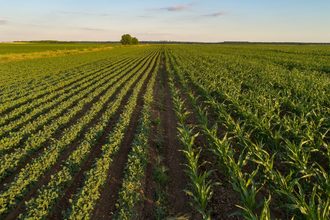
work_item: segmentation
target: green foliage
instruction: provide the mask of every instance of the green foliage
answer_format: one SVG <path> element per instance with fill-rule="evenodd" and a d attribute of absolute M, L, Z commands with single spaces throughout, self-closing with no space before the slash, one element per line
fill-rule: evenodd
<path fill-rule="evenodd" d="M 114 156 L 118 151 L 121 143 L 124 137 L 125 132 L 128 127 L 134 110 L 137 104 L 138 95 L 141 88 L 143 84 L 147 77 L 147 73 L 151 71 L 153 65 L 156 61 L 155 57 L 150 61 L 151 65 L 145 65 L 138 72 L 144 76 L 137 83 L 134 89 L 131 97 L 120 117 L 113 131 L 110 135 L 108 139 L 108 143 L 102 147 L 102 156 L 96 160 L 94 166 L 90 169 L 86 175 L 83 188 L 77 193 L 71 203 L 70 209 L 69 209 L 67 214 L 69 219 L 73 219 L 90 218 L 91 213 L 96 203 L 100 196 L 100 189 L 104 184 L 106 180 L 108 172 Z"/>
<path fill-rule="evenodd" d="M 63 194 L 64 190 L 71 182 L 74 175 L 85 160 L 94 145 L 99 138 L 113 113 L 117 110 L 134 81 L 142 74 L 140 85 L 146 77 L 147 64 L 155 62 L 155 54 L 145 51 L 135 54 L 133 50 L 129 58 L 122 58 L 115 60 L 109 59 L 90 64 L 80 69 L 76 70 L 78 74 L 72 74 L 73 81 L 61 83 L 58 90 L 51 88 L 45 96 L 35 97 L 40 103 L 22 99 L 22 108 L 7 113 L 7 117 L 16 117 L 20 114 L 35 119 L 33 123 L 24 124 L 25 117 L 19 118 L 15 123 L 1 128 L 4 135 L 18 124 L 23 124 L 22 128 L 10 133 L 11 137 L 2 139 L 1 145 L 1 173 L 0 178 L 3 179 L 13 172 L 27 158 L 36 151 L 40 150 L 41 154 L 32 159 L 18 172 L 10 183 L 4 186 L 0 198 L 0 215 L 4 215 L 10 210 L 27 194 L 29 189 L 36 182 L 53 166 L 59 161 L 61 153 L 71 147 L 74 140 L 80 136 L 83 140 L 75 147 L 59 171 L 53 175 L 48 183 L 39 189 L 35 197 L 26 202 L 26 211 L 20 218 L 45 218 L 56 202 Z M 60 133 L 59 137 L 51 140 L 45 145 L 46 140 L 52 137 L 54 133 L 67 125 L 85 106 L 85 110 L 77 120 Z M 26 110 L 45 101 L 45 109 L 40 108 L 46 113 L 38 117 L 38 111 L 28 111 Z M 20 146 L 16 146 L 29 132 L 33 133 Z M 115 101 L 109 101 L 118 90 Z M 92 121 L 98 122 L 93 126 L 86 128 Z M 17 143 L 13 142 L 14 137 L 18 139 Z M 19 112 L 27 111 L 28 115 Z M 52 101 L 52 97 L 59 98 Z M 85 68 L 85 72 L 81 72 Z"/>
<path fill-rule="evenodd" d="M 123 34 L 125 35 L 122 35 L 121 40 L 120 42 L 124 45 L 128 45 L 132 44 L 132 39 L 131 35 L 127 34 Z"/>
<path fill-rule="evenodd" d="M 102 47 L 106 46 L 106 44 L 94 43 L 68 43 L 64 42 L 48 41 L 41 41 L 39 42 L 27 42 L 5 43 L 0 43 L 0 55 L 7 54 L 31 53 L 47 51 L 71 50 L 74 49 L 82 49 L 98 47 Z"/>
<path fill-rule="evenodd" d="M 122 45 L 137 45 L 139 42 L 137 38 L 135 37 L 133 37 L 129 34 L 124 34 L 123 36 L 122 34 L 121 40 L 122 41 L 120 41 Z"/>
<path fill-rule="evenodd" d="M 141 203 L 144 196 L 142 192 L 144 192 L 143 183 L 145 176 L 145 172 L 148 159 L 148 152 L 149 148 L 148 144 L 151 121 L 149 113 L 151 109 L 151 105 L 153 101 L 153 90 L 156 76 L 154 72 L 148 85 L 147 90 L 144 96 L 144 106 L 142 112 L 142 116 L 139 121 L 139 127 L 138 131 L 135 136 L 133 143 L 132 149 L 128 156 L 128 160 L 127 165 L 125 169 L 125 175 L 119 195 L 118 203 L 117 204 L 118 210 L 116 214 L 116 219 L 127 219 L 138 218 L 138 213 L 136 207 L 140 201 Z M 159 64 L 159 60 L 157 60 L 157 67 Z"/>
<path fill-rule="evenodd" d="M 186 157 L 186 174 L 189 179 L 186 191 L 193 207 L 205 219 L 210 219 L 213 213 L 209 205 L 217 185 L 214 179 L 215 170 L 221 170 L 238 199 L 236 213 L 246 219 L 260 219 L 267 220 L 285 216 L 290 219 L 310 219 L 321 220 L 330 218 L 329 137 L 330 93 L 328 47 L 257 45 L 253 46 L 235 45 L 165 45 L 165 63 L 175 112 L 177 116 L 177 136 L 182 147 L 181 153 Z M 153 72 L 143 95 L 142 112 L 139 116 L 139 124 L 127 162 L 114 216 L 118 219 L 139 219 L 137 207 L 144 199 L 143 191 L 151 122 L 159 126 L 160 119 L 150 120 L 150 104 L 153 99 L 153 89 L 160 62 L 159 47 L 151 46 L 147 49 L 140 47 L 123 47 L 119 50 L 53 58 L 48 58 L 0 64 L 0 180 L 2 184 L 0 199 L 0 218 L 5 218 L 24 200 L 24 210 L 17 218 L 26 219 L 47 219 L 74 180 L 77 173 L 102 137 L 107 137 L 100 154 L 86 171 L 80 188 L 69 202 L 69 208 L 62 217 L 74 219 L 90 218 L 103 188 L 111 165 L 127 130 L 135 108 L 139 105 L 138 97 L 149 72 Z M 162 157 L 157 157 L 154 177 L 158 183 L 155 194 L 157 207 L 154 215 L 160 219 L 167 218 L 166 190 L 162 190 L 169 180 Z M 209 168 L 210 163 L 203 161 L 205 153 L 211 153 L 215 163 Z M 109 121 L 114 121 L 110 134 L 104 134 Z M 112 118 L 122 104 L 124 108 L 118 118 Z M 205 147 L 199 146 L 199 137 L 207 142 Z M 30 198 L 30 190 L 36 189 L 36 183 L 41 183 Z M 48 178 L 48 174 L 55 166 L 57 170 Z M 157 142 L 161 143 L 164 139 L 158 138 Z M 34 47 L 31 52 L 40 50 Z"/>
<path fill-rule="evenodd" d="M 190 180 L 189 183 L 189 188 L 185 190 L 187 194 L 192 198 L 192 206 L 201 214 L 202 218 L 207 220 L 211 219 L 210 212 L 208 204 L 212 197 L 214 184 L 210 178 L 211 171 L 201 171 L 201 166 L 203 166 L 206 161 L 203 163 L 200 162 L 200 155 L 201 149 L 195 144 L 195 140 L 199 135 L 198 133 L 194 133 L 194 127 L 187 125 L 187 119 L 190 114 L 186 109 L 184 101 L 180 98 L 180 94 L 178 90 L 174 86 L 173 78 L 171 76 L 169 84 L 173 97 L 174 107 L 178 120 L 178 137 L 180 141 L 184 148 L 182 151 L 187 161 L 186 168 L 186 172 Z"/>
<path fill-rule="evenodd" d="M 324 219 L 329 218 L 329 175 L 325 169 L 329 170 L 329 150 L 326 137 L 328 132 L 329 116 L 329 79 L 323 71 L 328 67 L 322 55 L 306 48 L 282 47 L 280 53 L 273 51 L 274 46 L 265 47 L 223 46 L 202 47 L 194 46 L 170 46 L 168 52 L 169 60 L 172 72 L 182 86 L 182 90 L 187 93 L 197 115 L 204 136 L 208 138 L 210 147 L 218 159 L 220 169 L 225 169 L 233 188 L 239 194 L 241 204 L 236 204 L 240 209 L 239 214 L 248 219 L 271 219 L 271 205 L 277 206 L 291 218 L 312 219 Z M 270 199 L 275 197 L 281 199 L 281 205 Z M 310 51 L 302 59 L 302 50 Z M 290 69 L 286 67 L 290 56 Z M 259 193 L 267 191 L 267 195 Z M 314 59 L 307 59 L 308 55 Z"/>

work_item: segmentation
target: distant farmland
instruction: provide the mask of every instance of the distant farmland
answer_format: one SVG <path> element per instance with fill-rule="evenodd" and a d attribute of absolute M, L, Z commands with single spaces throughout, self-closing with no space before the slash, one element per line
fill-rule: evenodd
<path fill-rule="evenodd" d="M 221 44 L 147 44 L 136 46 L 121 46 L 117 44 L 61 43 L 43 43 L 0 44 L 0 219 L 251 219 L 330 219 L 330 181 L 329 177 L 330 159 L 330 45 Z"/>

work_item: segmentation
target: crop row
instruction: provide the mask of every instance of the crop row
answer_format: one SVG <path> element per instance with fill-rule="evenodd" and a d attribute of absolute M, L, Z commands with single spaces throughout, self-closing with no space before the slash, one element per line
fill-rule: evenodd
<path fill-rule="evenodd" d="M 107 67 L 97 71 L 87 72 L 85 74 L 81 74 L 85 77 L 80 78 L 80 76 L 73 79 L 73 83 L 72 83 L 65 87 L 61 87 L 59 91 L 58 89 L 52 91 L 48 94 L 43 94 L 43 96 L 34 99 L 30 101 L 27 97 L 22 97 L 22 99 L 26 99 L 25 102 L 27 103 L 15 107 L 14 109 L 3 115 L 0 122 L 1 126 L 8 125 L 6 124 L 11 123 L 16 119 L 23 119 L 28 120 L 32 117 L 37 114 L 42 114 L 40 110 L 52 108 L 54 104 L 59 103 L 63 98 L 68 93 L 78 88 L 85 83 L 90 81 L 97 77 L 105 76 L 103 75 L 108 72 L 109 68 Z M 111 71 L 115 71 L 115 66 L 121 63 L 117 63 L 111 66 Z M 60 81 L 59 84 L 63 84 Z M 50 104 L 55 103 L 52 105 Z"/>
<path fill-rule="evenodd" d="M 30 134 L 35 130 L 31 128 L 36 128 L 46 124 L 39 121 L 42 117 L 44 122 L 47 122 L 49 117 L 54 118 L 55 115 L 49 114 L 50 111 L 53 111 L 62 105 L 59 104 L 69 100 L 72 103 L 74 103 L 75 99 L 80 93 L 85 91 L 90 88 L 96 83 L 101 82 L 99 81 L 105 82 L 110 79 L 119 75 L 118 68 L 123 68 L 119 66 L 110 70 L 105 71 L 92 77 L 87 77 L 87 79 L 80 83 L 70 90 L 60 95 L 57 99 L 52 99 L 43 104 L 42 107 L 33 107 L 33 110 L 28 113 L 26 113 L 17 119 L 16 120 L 12 120 L 7 124 L 2 126 L 0 132 L 0 137 L 7 135 L 10 131 L 10 136 L 7 138 L 11 138 L 15 136 L 19 133 L 24 132 L 23 130 L 28 130 Z M 6 139 L 5 138 L 0 142 L 4 143 Z M 29 123 L 28 127 L 25 123 Z M 18 127 L 20 131 L 16 131 Z M 33 124 L 39 124 L 36 126 Z"/>
<path fill-rule="evenodd" d="M 112 63 L 134 55 L 138 55 L 143 53 L 143 51 L 137 49 L 126 50 L 128 49 L 117 50 L 114 54 L 113 51 L 108 51 L 78 55 L 74 55 L 52 58 L 37 59 L 25 61 L 11 62 L 6 64 L 2 64 L 0 71 L 1 73 L 1 82 L 6 82 L 1 84 L 0 96 L 0 100 L 6 97 L 12 100 L 47 89 L 51 87 L 56 88 L 58 83 L 68 80 L 95 69 L 101 69 Z"/>
<path fill-rule="evenodd" d="M 211 148 L 220 163 L 220 169 L 225 167 L 233 187 L 241 197 L 241 203 L 242 214 L 248 219 L 269 217 L 269 207 L 272 198 L 265 194 L 266 189 L 276 198 L 272 200 L 274 203 L 280 199 L 288 202 L 280 208 L 290 212 L 294 212 L 307 218 L 326 219 L 329 212 L 329 192 L 326 186 L 329 178 L 325 169 L 315 161 L 311 161 L 311 152 L 320 152 L 323 146 L 318 144 L 306 147 L 304 137 L 298 136 L 301 140 L 296 143 L 283 135 L 281 129 L 274 133 L 274 127 L 270 130 L 263 127 L 256 127 L 258 120 L 248 116 L 248 108 L 242 109 L 242 104 L 237 101 L 227 94 L 221 94 L 221 90 L 217 89 L 216 97 L 213 87 L 214 83 L 207 80 L 214 80 L 213 76 L 206 72 L 214 70 L 210 69 L 202 70 L 196 66 L 192 68 L 194 60 L 190 59 L 191 63 L 184 57 L 173 56 L 171 62 L 174 69 L 183 86 L 187 88 L 191 86 L 189 96 L 200 119 L 200 124 L 204 135 L 208 138 Z M 264 209 L 260 211 L 258 198 L 262 192 Z M 280 164 L 288 164 L 291 172 L 281 170 Z M 219 135 L 219 128 L 225 128 L 227 133 Z M 210 115 L 216 115 L 216 124 L 210 119 Z M 309 131 L 308 135 L 315 135 L 316 129 Z M 294 131 L 295 127 L 291 126 L 284 131 Z M 321 144 L 326 145 L 325 140 L 321 139 Z M 308 124 L 308 128 L 313 129 L 313 125 Z M 238 154 L 233 148 L 240 150 Z M 270 131 L 263 135 L 259 133 Z M 199 106 L 202 100 L 203 105 Z"/>
<path fill-rule="evenodd" d="M 97 98 L 113 86 L 116 88 L 128 80 L 130 75 L 124 74 L 132 69 L 128 66 L 124 66 L 122 70 L 117 71 L 123 71 L 122 76 L 120 75 L 111 79 L 110 81 L 104 81 L 104 83 L 101 81 L 96 84 L 95 90 L 87 91 L 86 92 L 87 97 L 84 98 L 71 109 L 68 113 L 63 115 L 55 121 L 54 121 L 35 134 L 29 137 L 26 142 L 22 147 L 15 148 L 15 151 L 11 153 L 2 156 L 1 165 L 1 169 L 0 174 L 1 178 L 8 175 L 8 171 L 12 170 L 26 157 L 37 150 L 42 148 L 42 145 L 46 144 L 48 139 L 52 137 L 57 130 L 66 126 L 74 116 L 80 114 L 78 113 L 84 111 L 85 106 L 96 101 L 95 98 Z M 15 143 L 15 139 L 11 139 L 7 142 L 9 146 Z M 62 110 L 68 107 L 68 103 L 62 103 Z M 112 90 L 108 91 L 109 97 L 112 95 Z M 78 96 L 84 97 L 86 94 L 82 93 Z M 144 65 L 140 63 L 138 66 Z"/>
<path fill-rule="evenodd" d="M 104 132 L 105 128 L 114 114 L 118 109 L 123 99 L 132 85 L 140 76 L 145 70 L 141 68 L 140 73 L 136 73 L 134 77 L 128 82 L 120 92 L 114 101 L 110 104 L 111 108 L 107 108 L 107 109 L 99 120 L 97 124 L 90 128 L 84 136 L 83 140 L 77 148 L 72 153 L 61 168 L 56 174 L 52 176 L 51 180 L 42 188 L 38 191 L 38 195 L 26 203 L 27 209 L 21 217 L 24 218 L 28 217 L 33 218 L 41 218 L 46 216 L 51 210 L 52 206 L 59 198 L 63 193 L 65 188 L 69 185 L 73 178 L 75 173 L 86 159 L 90 152 L 92 148 L 97 142 L 100 137 Z"/>
<path fill-rule="evenodd" d="M 39 94 L 41 92 L 48 92 L 47 90 L 51 87 L 55 88 L 60 85 L 66 80 L 71 81 L 76 78 L 80 78 L 79 76 L 89 75 L 87 74 L 94 71 L 96 66 L 101 69 L 106 67 L 110 65 L 110 60 L 103 60 L 102 62 L 98 61 L 88 65 L 85 65 L 83 70 L 79 67 L 70 70 L 66 70 L 65 73 L 59 73 L 56 78 L 55 76 L 51 77 L 46 77 L 42 80 L 35 80 L 25 86 L 21 85 L 17 90 L 12 92 L 4 90 L 4 94 L 1 97 L 1 104 L 8 103 L 17 99 L 22 98 L 30 93 L 31 94 L 35 93 Z"/>
<path fill-rule="evenodd" d="M 118 207 L 115 218 L 120 219 L 131 219 L 138 218 L 139 214 L 137 211 L 137 207 L 139 202 L 143 202 L 144 181 L 146 169 L 148 158 L 149 142 L 150 128 L 151 124 L 151 120 L 150 116 L 151 106 L 154 100 L 153 93 L 156 78 L 155 73 L 153 73 L 143 99 L 144 100 L 144 104 L 139 122 L 137 133 L 135 135 L 132 145 L 132 149 L 129 154 L 127 163 L 125 169 L 125 173 L 119 195 L 118 203 L 115 205 Z"/>
<path fill-rule="evenodd" d="M 111 165 L 114 156 L 118 150 L 123 139 L 131 118 L 134 110 L 136 106 L 139 93 L 147 77 L 146 73 L 140 81 L 139 81 L 134 90 L 131 98 L 128 102 L 123 112 L 120 116 L 118 121 L 110 135 L 108 139 L 108 143 L 102 146 L 102 153 L 101 157 L 96 160 L 92 169 L 90 169 L 86 175 L 86 178 L 84 182 L 84 186 L 82 188 L 74 197 L 71 203 L 71 207 L 68 213 L 68 219 L 74 219 L 89 218 L 90 215 L 95 206 L 96 202 L 100 196 L 100 191 L 106 180 L 108 173 L 109 168 Z M 156 70 L 153 65 L 159 66 L 155 63 L 159 63 L 159 56 L 148 69 L 146 72 L 151 73 L 154 77 Z M 147 87 L 149 87 L 151 83 L 147 83 Z"/>
<path fill-rule="evenodd" d="M 195 210 L 201 214 L 202 219 L 211 219 L 211 211 L 208 206 L 209 200 L 212 198 L 214 182 L 210 179 L 211 171 L 203 170 L 201 168 L 207 161 L 201 161 L 200 155 L 202 149 L 196 144 L 196 139 L 199 135 L 199 133 L 195 131 L 194 125 L 188 123 L 188 118 L 191 113 L 185 108 L 186 102 L 181 96 L 180 90 L 176 88 L 173 75 L 170 69 L 169 64 L 168 58 L 166 55 L 167 71 L 169 75 L 169 83 L 173 99 L 174 107 L 178 120 L 177 135 L 183 147 L 182 153 L 185 155 L 186 161 L 186 173 L 190 180 L 187 187 L 186 192 L 190 197 L 192 201 L 191 203 Z"/>
<path fill-rule="evenodd" d="M 84 100 L 84 102 L 75 106 L 78 111 L 83 109 L 84 103 L 95 101 L 89 110 L 83 113 L 84 115 L 75 123 L 71 127 L 66 127 L 63 132 L 63 136 L 58 139 L 53 139 L 48 146 L 47 145 L 40 156 L 34 159 L 21 170 L 10 184 L 6 188 L 2 193 L 0 198 L 1 204 L 1 213 L 5 213 L 11 206 L 15 205 L 17 199 L 23 196 L 27 192 L 27 187 L 37 180 L 53 165 L 57 162 L 61 153 L 67 148 L 82 134 L 83 130 L 87 128 L 88 124 L 91 123 L 101 110 L 106 108 L 106 107 L 109 102 L 109 98 L 123 85 L 119 82 L 111 87 L 107 84 L 91 93 Z M 41 148 L 41 145 L 32 145 L 36 142 L 33 142 L 21 150 L 19 149 L 11 155 L 5 155 L 4 166 L 1 166 L 3 175 L 7 173 L 11 169 L 15 168 L 16 164 L 34 150 Z M 49 129 L 52 132 L 56 131 L 64 121 L 68 121 L 72 118 L 74 114 L 67 114 L 63 120 L 56 120 Z M 135 72 L 133 69 L 129 74 L 125 75 L 121 80 L 122 83 L 126 82 Z M 97 101 L 93 98 L 103 90 L 106 91 Z M 45 132 L 40 135 L 41 143 L 45 138 Z M 135 67 L 137 70 L 146 63 L 142 63 Z M 70 112 L 75 113 L 75 110 Z"/>

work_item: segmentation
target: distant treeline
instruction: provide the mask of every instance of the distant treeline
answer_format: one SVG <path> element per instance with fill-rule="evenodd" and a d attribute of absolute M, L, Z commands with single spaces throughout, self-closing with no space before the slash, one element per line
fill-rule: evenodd
<path fill-rule="evenodd" d="M 326 43 L 326 42 L 322 43 L 306 42 L 260 42 L 240 41 L 233 41 L 213 42 L 199 42 L 179 41 L 141 41 L 138 43 L 143 44 L 270 44 L 275 45 L 273 44 L 284 45 L 330 45 L 330 43 Z M 75 43 L 79 43 L 108 44 L 106 43 L 113 44 L 118 44 L 121 42 L 117 41 L 66 41 L 46 40 L 41 40 L 39 41 L 15 41 L 13 42 L 18 42 L 39 43 L 61 43 L 59 44 L 68 43 L 68 44 Z"/>
<path fill-rule="evenodd" d="M 68 44 L 77 43 L 82 44 L 80 43 L 93 44 L 97 44 L 112 43 L 110 44 L 117 43 L 121 43 L 117 41 L 64 41 L 48 40 L 39 40 L 37 41 L 14 41 L 12 42 L 23 43 L 48 43 L 59 44 L 63 44 L 67 43 Z"/>
<path fill-rule="evenodd" d="M 214 42 L 192 42 L 174 41 L 140 41 L 141 44 L 267 44 L 290 45 L 330 45 L 330 43 L 323 43 L 305 42 L 258 42 L 240 41 L 232 41 Z"/>

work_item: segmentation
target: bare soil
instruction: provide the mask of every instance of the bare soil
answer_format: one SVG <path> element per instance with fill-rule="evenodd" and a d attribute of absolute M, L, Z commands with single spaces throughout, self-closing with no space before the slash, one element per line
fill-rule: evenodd
<path fill-rule="evenodd" d="M 177 138 L 177 121 L 172 100 L 172 96 L 170 92 L 168 81 L 168 77 L 167 73 L 165 69 L 165 59 L 163 58 L 162 60 L 160 73 L 161 77 L 161 81 L 163 89 L 163 104 L 164 108 L 160 115 L 161 123 L 164 127 L 164 145 L 165 143 L 164 151 L 165 163 L 168 169 L 169 180 L 167 194 L 168 192 L 168 202 L 170 206 L 168 211 L 171 216 L 180 216 L 189 214 L 191 211 L 188 198 L 184 191 L 187 187 L 187 177 L 184 171 L 185 167 L 184 166 L 185 160 L 183 154 L 180 150 L 182 150 L 181 146 Z"/>
<path fill-rule="evenodd" d="M 153 92 L 154 102 L 153 102 L 150 114 L 151 120 L 151 126 L 149 138 L 148 160 L 145 177 L 144 184 L 144 192 L 143 190 L 144 198 L 144 202 L 140 204 L 137 208 L 140 213 L 139 216 L 143 219 L 155 219 L 155 212 L 154 214 L 156 204 L 155 199 L 156 183 L 153 175 L 155 168 L 156 164 L 157 156 L 159 156 L 159 149 L 160 145 L 159 141 L 161 133 L 160 128 L 160 123 L 159 123 L 162 105 L 161 91 L 160 86 L 160 70 L 159 68 L 156 78 L 155 86 Z"/>

